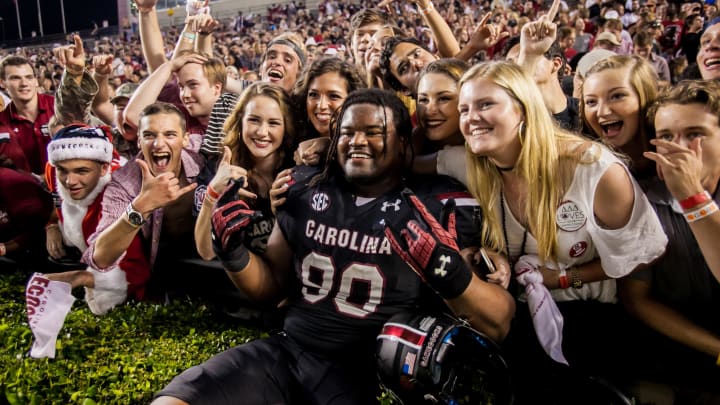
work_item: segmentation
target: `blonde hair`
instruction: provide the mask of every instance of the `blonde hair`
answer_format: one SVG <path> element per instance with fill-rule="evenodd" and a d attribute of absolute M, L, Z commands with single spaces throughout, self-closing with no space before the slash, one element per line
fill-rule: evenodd
<path fill-rule="evenodd" d="M 657 73 L 650 63 L 644 59 L 636 55 L 614 55 L 596 62 L 587 72 L 584 77 L 585 82 L 592 75 L 606 70 L 615 69 L 628 69 L 628 80 L 631 86 L 637 94 L 639 102 L 638 110 L 639 124 L 639 133 L 634 135 L 643 136 L 642 143 L 649 147 L 648 140 L 654 138 L 654 134 L 646 119 L 647 110 L 657 97 L 658 93 L 657 85 L 658 79 Z M 585 114 L 584 86 L 582 86 L 579 100 L 579 113 L 585 123 L 589 126 Z M 601 134 L 594 134 L 598 136 Z"/>
<path fill-rule="evenodd" d="M 460 87 L 473 80 L 483 78 L 502 88 L 514 102 L 522 114 L 524 122 L 519 131 L 521 150 L 513 171 L 527 183 L 527 196 L 524 209 L 528 227 L 538 243 L 538 255 L 542 261 L 556 260 L 558 251 L 556 223 L 556 211 L 562 197 L 571 183 L 575 167 L 581 159 L 581 148 L 576 147 L 592 143 L 560 128 L 552 118 L 544 103 L 540 91 L 532 79 L 516 64 L 504 61 L 496 61 L 478 64 L 465 73 L 458 83 Z M 484 216 L 482 235 L 484 242 L 495 250 L 502 251 L 506 249 L 504 233 L 496 203 L 502 191 L 502 178 L 494 163 L 487 156 L 478 156 L 466 149 L 468 187 L 483 209 Z"/>

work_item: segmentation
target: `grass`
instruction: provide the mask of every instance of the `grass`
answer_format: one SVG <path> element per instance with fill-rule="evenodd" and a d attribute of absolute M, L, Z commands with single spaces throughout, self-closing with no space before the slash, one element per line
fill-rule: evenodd
<path fill-rule="evenodd" d="M 201 302 L 193 302 L 187 299 L 162 305 L 153 303 L 128 303 L 112 310 L 107 316 L 99 317 L 92 314 L 82 299 L 76 301 L 58 337 L 56 359 L 32 359 L 28 355 L 32 342 L 32 334 L 27 324 L 24 291 L 29 274 L 1 272 L 0 277 L 0 346 L 0 403 L 19 404 L 145 404 L 178 373 L 209 358 L 215 354 L 264 335 L 260 329 L 229 318 Z"/>

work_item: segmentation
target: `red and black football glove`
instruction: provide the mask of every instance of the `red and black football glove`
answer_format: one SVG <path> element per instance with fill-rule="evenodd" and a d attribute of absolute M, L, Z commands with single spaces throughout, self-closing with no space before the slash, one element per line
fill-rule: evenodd
<path fill-rule="evenodd" d="M 247 248 L 243 244 L 245 232 L 255 219 L 263 216 L 257 211 L 253 210 L 243 201 L 239 197 L 237 193 L 244 183 L 244 177 L 232 181 L 219 199 L 213 212 L 211 222 L 211 233 L 213 250 L 223 265 L 225 269 L 231 272 L 239 272 L 247 266 L 250 256 Z"/>
<path fill-rule="evenodd" d="M 471 271 L 467 268 L 458 248 L 455 224 L 454 200 L 450 199 L 443 208 L 440 217 L 444 227 L 430 214 L 425 206 L 416 196 L 409 192 L 402 192 L 405 198 L 415 210 L 417 220 L 411 220 L 407 223 L 406 228 L 400 231 L 401 238 L 397 238 L 389 227 L 385 226 L 385 234 L 394 250 L 418 275 L 444 298 L 451 299 L 460 295 L 468 286 L 472 277 Z"/>

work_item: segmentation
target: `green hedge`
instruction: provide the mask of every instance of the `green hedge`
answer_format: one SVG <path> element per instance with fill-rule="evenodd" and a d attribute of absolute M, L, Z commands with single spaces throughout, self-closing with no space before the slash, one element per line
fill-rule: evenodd
<path fill-rule="evenodd" d="M 17 273 L 10 274 L 2 273 L 0 277 L 0 344 L 0 403 L 19 404 L 144 404 L 150 401 L 154 393 L 163 387 L 176 375 L 188 367 L 198 364 L 219 352 L 261 336 L 261 331 L 219 314 L 202 303 L 194 303 L 187 300 L 162 305 L 147 303 L 129 303 L 113 310 L 107 316 L 99 317 L 91 314 L 83 300 L 77 299 L 58 338 L 56 359 L 32 359 L 28 355 L 32 342 L 32 334 L 27 324 L 24 295 L 25 283 L 29 275 Z"/>

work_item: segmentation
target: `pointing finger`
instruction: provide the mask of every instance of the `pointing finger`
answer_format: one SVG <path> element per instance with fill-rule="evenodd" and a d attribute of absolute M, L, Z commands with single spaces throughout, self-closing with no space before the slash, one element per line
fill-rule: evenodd
<path fill-rule="evenodd" d="M 484 14 L 479 23 L 480 28 L 481 27 L 485 25 L 490 18 L 491 17 L 491 13 L 489 12 L 485 14 Z"/>
<path fill-rule="evenodd" d="M 75 55 L 83 54 L 84 52 L 84 46 L 81 37 L 78 35 L 74 35 L 73 40 L 74 38 L 75 51 Z"/>
<path fill-rule="evenodd" d="M 547 14 L 547 21 L 552 22 L 555 18 L 559 10 L 560 2 L 560 0 L 554 0 Z"/>

